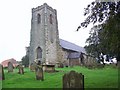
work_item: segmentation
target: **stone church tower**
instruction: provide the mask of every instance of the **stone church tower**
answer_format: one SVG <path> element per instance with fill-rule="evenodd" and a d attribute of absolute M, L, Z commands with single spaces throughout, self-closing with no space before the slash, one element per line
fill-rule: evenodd
<path fill-rule="evenodd" d="M 58 58 L 59 48 L 60 47 L 59 44 L 58 26 L 57 18 L 57 14 L 56 10 L 52 8 L 45 3 L 42 5 L 32 9 L 32 17 L 31 22 L 30 43 L 30 47 L 29 51 L 30 49 L 29 56 L 29 64 L 33 63 L 33 61 L 37 61 L 35 62 L 41 61 L 43 65 L 44 64 L 55 64 Z"/>

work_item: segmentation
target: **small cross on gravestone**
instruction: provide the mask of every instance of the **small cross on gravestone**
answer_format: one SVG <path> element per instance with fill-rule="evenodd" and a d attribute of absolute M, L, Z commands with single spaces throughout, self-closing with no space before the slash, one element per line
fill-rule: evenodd
<path fill-rule="evenodd" d="M 10 62 L 8 62 L 8 72 L 13 72 L 13 64 Z"/>
<path fill-rule="evenodd" d="M 18 66 L 19 72 L 17 73 L 21 74 L 24 74 L 24 69 L 22 65 L 20 65 Z"/>
<path fill-rule="evenodd" d="M 42 80 L 43 82 L 44 79 L 43 74 L 43 70 L 41 65 L 37 65 L 35 69 L 36 79 L 37 80 Z"/>
<path fill-rule="evenodd" d="M 70 89 L 71 88 L 75 89 L 76 88 L 80 88 L 76 90 L 84 90 L 84 75 L 83 75 L 80 73 L 78 73 L 74 71 L 70 71 L 69 73 L 65 74 L 64 73 L 63 80 L 63 90 Z"/>
<path fill-rule="evenodd" d="M 0 80 L 5 80 L 4 72 L 3 67 L 0 63 Z"/>

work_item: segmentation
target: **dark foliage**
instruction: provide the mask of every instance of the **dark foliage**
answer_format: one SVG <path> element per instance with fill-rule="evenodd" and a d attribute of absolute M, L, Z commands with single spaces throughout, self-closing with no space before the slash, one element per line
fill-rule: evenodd
<path fill-rule="evenodd" d="M 30 66 L 29 65 L 29 59 L 28 55 L 25 55 L 22 59 L 22 65 L 24 65 L 26 67 Z"/>
<path fill-rule="evenodd" d="M 85 46 L 85 47 L 88 53 L 96 57 L 98 57 L 101 52 L 110 56 L 114 56 L 117 57 L 118 62 L 120 59 L 120 1 L 118 2 L 95 2 L 97 1 L 93 2 L 89 5 L 85 9 L 84 15 L 87 16 L 87 17 L 84 22 L 82 22 L 80 26 L 77 28 L 77 32 L 81 27 L 86 27 L 91 23 L 93 23 L 94 27 L 91 29 L 89 38 L 85 41 L 89 44 Z M 99 25 L 94 25 L 97 24 Z"/>

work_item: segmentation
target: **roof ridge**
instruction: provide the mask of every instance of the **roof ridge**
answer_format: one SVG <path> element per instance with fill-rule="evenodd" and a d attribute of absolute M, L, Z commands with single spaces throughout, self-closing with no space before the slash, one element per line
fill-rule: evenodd
<path fill-rule="evenodd" d="M 75 45 L 80 47 L 85 48 L 83 47 L 78 45 L 72 42 L 62 39 L 59 40 L 63 40 L 67 42 Z"/>
<path fill-rule="evenodd" d="M 60 45 L 63 46 L 61 47 L 69 50 L 73 50 L 74 51 L 86 53 L 85 48 L 71 42 L 61 39 L 59 39 L 60 41 Z"/>

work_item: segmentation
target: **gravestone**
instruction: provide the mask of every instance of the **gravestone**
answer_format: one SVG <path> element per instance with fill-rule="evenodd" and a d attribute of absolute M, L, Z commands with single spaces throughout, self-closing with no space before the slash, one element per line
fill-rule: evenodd
<path fill-rule="evenodd" d="M 43 74 L 43 70 L 41 65 L 37 65 L 35 69 L 36 79 L 37 80 L 42 80 L 43 82 L 44 79 Z"/>
<path fill-rule="evenodd" d="M 30 71 L 33 71 L 34 72 L 37 65 L 37 64 L 38 63 L 34 62 L 30 64 Z"/>
<path fill-rule="evenodd" d="M 74 89 L 74 88 L 79 88 L 79 90 L 84 90 L 84 75 L 81 74 L 81 73 L 78 73 L 74 71 L 70 71 L 69 73 L 66 74 L 64 74 L 64 76 L 63 76 L 63 90 L 65 90 L 69 88 L 70 89 L 70 88 L 73 88 Z M 78 89 L 77 90 L 78 90 Z"/>
<path fill-rule="evenodd" d="M 4 72 L 3 67 L 0 63 L 0 80 L 5 80 Z"/>
<path fill-rule="evenodd" d="M 19 72 L 17 73 L 21 74 L 24 74 L 24 69 L 22 65 L 20 65 L 18 66 Z"/>
<path fill-rule="evenodd" d="M 30 71 L 34 71 L 33 67 L 33 63 L 31 63 L 29 67 L 30 69 Z"/>
<path fill-rule="evenodd" d="M 10 62 L 8 62 L 8 72 L 13 72 L 13 64 Z"/>
<path fill-rule="evenodd" d="M 60 62 L 59 68 L 64 68 L 64 65 L 61 63 Z"/>

